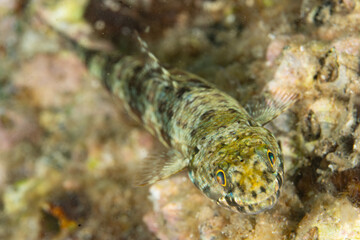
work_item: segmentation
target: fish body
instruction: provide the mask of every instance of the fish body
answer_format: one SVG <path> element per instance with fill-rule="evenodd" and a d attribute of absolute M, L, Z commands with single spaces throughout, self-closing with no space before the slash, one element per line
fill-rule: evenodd
<path fill-rule="evenodd" d="M 261 111 L 255 119 L 233 98 L 198 76 L 187 72 L 175 69 L 171 70 L 164 69 L 142 43 L 145 54 L 140 57 L 129 56 L 118 58 L 95 54 L 85 60 L 90 69 L 104 84 L 111 94 L 122 100 L 126 110 L 169 149 L 169 153 L 164 157 L 148 160 L 140 184 L 150 184 L 167 177 L 187 167 L 191 181 L 207 196 L 220 205 L 235 211 L 250 214 L 259 213 L 274 206 L 279 196 L 284 174 L 281 152 L 277 142 L 272 133 L 261 125 L 256 119 L 270 119 L 263 114 L 271 114 L 271 111 Z M 276 114 L 280 112 L 274 109 Z"/>
<path fill-rule="evenodd" d="M 242 107 L 239 102 L 200 77 L 190 73 L 176 69 L 168 70 L 162 67 L 152 53 L 147 49 L 147 45 L 138 37 L 142 54 L 131 56 L 125 56 L 100 52 L 86 49 L 71 41 L 89 69 L 100 80 L 113 96 L 120 99 L 128 113 L 141 123 L 146 129 L 160 140 L 169 150 L 163 157 L 148 158 L 139 184 L 150 184 L 168 177 L 182 170 L 187 169 L 191 180 L 205 195 L 220 205 L 235 211 L 248 214 L 256 214 L 274 206 L 279 196 L 284 177 L 283 162 L 279 146 L 273 134 L 262 126 L 277 116 L 293 103 L 295 98 L 293 94 L 276 94 L 273 99 L 249 112 Z"/>

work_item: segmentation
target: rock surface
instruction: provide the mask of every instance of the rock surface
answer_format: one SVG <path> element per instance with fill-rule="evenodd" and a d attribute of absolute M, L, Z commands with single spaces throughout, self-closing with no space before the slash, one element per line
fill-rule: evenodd
<path fill-rule="evenodd" d="M 95 0 L 72 1 L 68 0 L 0 0 L 0 239 L 236 239 L 291 239 L 301 240 L 360 239 L 360 123 L 360 2 L 355 0 L 337 1 L 290 0 L 266 1 L 191 0 L 187 1 L 168 0 L 133 1 Z M 146 156 L 162 153 L 164 149 L 158 142 L 124 113 L 119 103 L 112 100 L 96 79 L 92 78 L 78 58 L 66 48 L 58 36 L 49 30 L 37 17 L 37 10 L 52 8 L 52 4 L 58 5 L 55 20 L 81 37 L 91 31 L 105 38 L 126 53 L 137 49 L 126 39 L 132 29 L 139 31 L 149 43 L 150 48 L 165 66 L 178 67 L 202 76 L 236 98 L 243 104 L 265 91 L 272 91 L 280 88 L 284 91 L 299 91 L 301 95 L 297 103 L 288 111 L 267 125 L 281 142 L 285 163 L 285 181 L 278 204 L 271 210 L 253 216 L 241 215 L 219 207 L 201 194 L 190 181 L 185 171 L 148 187 L 134 187 L 132 182 Z M 83 28 L 87 22 L 94 28 Z"/>

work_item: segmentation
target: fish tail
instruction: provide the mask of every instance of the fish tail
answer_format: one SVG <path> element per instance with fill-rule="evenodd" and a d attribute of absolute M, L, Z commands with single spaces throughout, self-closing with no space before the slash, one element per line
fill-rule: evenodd
<path fill-rule="evenodd" d="M 79 56 L 83 61 L 90 73 L 95 77 L 101 81 L 108 91 L 113 92 L 112 74 L 114 71 L 114 67 L 123 59 L 123 55 L 111 55 L 102 53 L 97 51 L 91 50 L 83 48 L 79 51 L 77 50 Z"/>
<path fill-rule="evenodd" d="M 57 26 L 50 16 L 51 14 L 45 11 L 38 11 L 38 16 L 41 22 L 48 27 L 51 31 L 55 33 L 56 35 L 65 46 L 73 52 L 83 61 L 87 68 L 93 76 L 101 80 L 103 85 L 109 90 L 111 91 L 110 76 L 113 70 L 114 65 L 122 59 L 125 56 L 115 51 L 113 46 L 106 41 L 98 39 L 94 36 L 89 36 L 89 33 L 75 32 L 77 33 L 68 33 L 65 28 L 61 26 Z"/>
<path fill-rule="evenodd" d="M 114 54 L 115 53 L 108 53 L 101 50 L 89 48 L 84 46 L 75 39 L 68 36 L 64 33 L 60 31 L 56 31 L 65 43 L 68 49 L 71 49 L 83 62 L 91 74 L 91 75 L 100 80 L 107 90 L 112 91 L 112 87 L 110 81 L 110 77 L 113 71 L 113 67 L 119 62 L 123 59 L 123 55 L 118 53 Z"/>

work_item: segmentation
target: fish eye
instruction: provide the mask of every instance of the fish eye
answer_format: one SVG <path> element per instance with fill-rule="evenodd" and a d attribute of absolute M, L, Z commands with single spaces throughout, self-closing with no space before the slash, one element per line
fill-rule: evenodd
<path fill-rule="evenodd" d="M 226 186 L 226 177 L 224 171 L 220 169 L 220 170 L 217 171 L 216 175 L 216 179 L 219 184 L 223 186 Z"/>
<path fill-rule="evenodd" d="M 267 150 L 267 156 L 269 161 L 270 161 L 272 167 L 274 165 L 275 161 L 275 157 L 273 153 L 269 150 Z"/>

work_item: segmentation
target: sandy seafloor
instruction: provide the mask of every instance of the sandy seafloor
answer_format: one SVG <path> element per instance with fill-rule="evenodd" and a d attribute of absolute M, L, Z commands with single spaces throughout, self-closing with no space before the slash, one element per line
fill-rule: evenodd
<path fill-rule="evenodd" d="M 293 1 L 289 0 L 200 0 L 74 1 L 67 0 L 51 1 L 0 0 L 0 239 L 209 239 L 290 239 L 303 240 L 360 239 L 360 0 Z M 132 182 L 146 156 L 160 154 L 165 151 L 161 144 L 123 112 L 120 103 L 111 98 L 95 78 L 90 76 L 78 57 L 65 47 L 63 42 L 37 18 L 37 11 L 52 7 L 41 2 L 58 4 L 53 18 L 67 23 L 64 28 L 86 22 L 94 27 L 98 35 L 117 45 L 121 52 L 136 53 L 136 47 L 126 39 L 129 28 L 148 33 L 143 35 L 154 53 L 166 67 L 177 67 L 200 75 L 239 100 L 243 105 L 266 89 L 296 90 L 301 93 L 299 100 L 292 108 L 266 126 L 273 131 L 281 143 L 284 156 L 285 172 L 284 184 L 278 204 L 272 209 L 258 215 L 246 216 L 221 208 L 201 194 L 190 181 L 185 172 L 150 186 L 136 187 Z"/>

